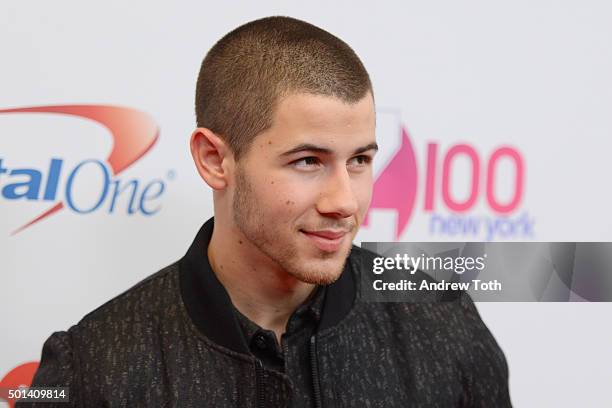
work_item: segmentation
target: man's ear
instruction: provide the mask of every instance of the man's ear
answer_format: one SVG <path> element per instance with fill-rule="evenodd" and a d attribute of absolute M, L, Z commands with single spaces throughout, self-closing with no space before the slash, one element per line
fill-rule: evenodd
<path fill-rule="evenodd" d="M 190 140 L 190 149 L 194 162 L 199 173 L 202 178 L 209 186 L 215 190 L 221 190 L 228 186 L 228 175 L 227 160 L 233 161 L 233 156 L 229 148 L 223 140 L 208 128 L 196 128 L 193 133 Z"/>

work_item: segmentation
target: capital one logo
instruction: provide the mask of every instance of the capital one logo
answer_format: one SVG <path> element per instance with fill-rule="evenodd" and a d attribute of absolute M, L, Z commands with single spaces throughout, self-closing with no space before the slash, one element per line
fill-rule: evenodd
<path fill-rule="evenodd" d="M 431 213 L 444 209 L 456 214 L 468 214 L 481 199 L 493 214 L 503 217 L 513 213 L 522 201 L 524 190 L 525 166 L 523 156 L 516 148 L 508 146 L 498 146 L 485 156 L 480 155 L 473 145 L 466 143 L 458 143 L 442 149 L 439 143 L 429 142 L 426 146 L 426 154 L 419 167 L 416 153 L 407 130 L 400 125 L 399 133 L 400 141 L 399 146 L 375 180 L 371 204 L 363 224 L 368 225 L 371 211 L 381 209 L 391 209 L 396 211 L 395 239 L 397 240 L 407 228 L 415 210 L 421 208 L 424 213 Z M 511 198 L 497 196 L 497 187 L 501 181 L 499 175 L 499 168 L 502 161 L 511 164 L 513 176 Z M 452 178 L 455 165 L 458 159 L 467 160 L 470 169 L 468 177 Z M 453 192 L 453 181 L 463 183 L 462 187 L 468 192 L 466 197 L 456 197 Z M 417 202 L 419 189 L 422 190 L 422 201 Z M 386 138 L 391 135 L 378 135 Z"/>
<path fill-rule="evenodd" d="M 0 155 L 0 198 L 9 202 L 34 201 L 49 203 L 50 207 L 31 219 L 25 221 L 12 234 L 16 234 L 66 209 L 79 214 L 87 214 L 97 211 L 112 213 L 122 212 L 128 215 L 137 214 L 152 215 L 158 211 L 159 207 L 155 200 L 159 199 L 165 189 L 165 181 L 158 179 L 146 181 L 136 179 L 124 180 L 117 177 L 144 156 L 155 144 L 159 136 L 158 127 L 149 115 L 135 109 L 123 107 L 100 105 L 60 105 L 52 106 L 29 107 L 0 110 L 0 115 L 28 114 L 37 113 L 63 115 L 88 119 L 100 124 L 108 130 L 112 138 L 112 148 L 106 158 L 85 158 L 72 168 L 66 168 L 63 157 L 50 157 L 48 166 L 43 169 L 19 166 L 13 167 L 10 158 Z M 86 203 L 79 199 L 78 182 L 92 172 L 97 173 L 95 193 L 93 199 Z M 124 208 L 120 208 L 119 198 L 124 198 L 127 203 Z M 67 181 L 60 186 L 61 175 Z"/>

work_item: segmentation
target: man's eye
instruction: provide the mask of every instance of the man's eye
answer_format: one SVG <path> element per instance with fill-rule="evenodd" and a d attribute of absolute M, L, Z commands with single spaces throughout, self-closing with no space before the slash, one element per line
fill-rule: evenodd
<path fill-rule="evenodd" d="M 314 167 L 320 164 L 320 162 L 318 158 L 313 156 L 308 156 L 310 157 L 306 157 L 293 161 L 292 163 L 295 167 L 299 167 L 303 168 Z"/>
<path fill-rule="evenodd" d="M 372 161 L 372 157 L 365 155 L 361 155 L 354 157 L 350 160 L 350 164 L 360 166 L 364 166 L 370 164 Z"/>

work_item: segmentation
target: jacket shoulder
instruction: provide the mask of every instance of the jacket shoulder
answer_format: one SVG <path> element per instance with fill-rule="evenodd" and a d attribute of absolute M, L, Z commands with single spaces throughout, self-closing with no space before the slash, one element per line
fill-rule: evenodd
<path fill-rule="evenodd" d="M 175 262 L 140 281 L 125 291 L 109 300 L 84 316 L 76 326 L 85 327 L 102 323 L 109 323 L 115 319 L 119 319 L 125 322 L 131 320 L 142 321 L 153 318 L 170 307 L 176 307 L 177 296 L 180 296 L 178 284 L 178 262 Z"/>
<path fill-rule="evenodd" d="M 43 347 L 40 365 L 32 382 L 32 386 L 66 386 L 71 388 L 70 406 L 78 405 L 76 401 L 93 401 L 113 394 L 111 388 L 128 382 L 130 378 L 123 376 L 126 371 L 139 363 L 144 370 L 140 356 L 133 352 L 137 346 L 139 350 L 158 350 L 154 343 L 158 337 L 152 335 L 157 330 L 173 331 L 167 326 L 177 321 L 177 317 L 180 313 L 180 293 L 178 289 L 178 263 L 174 263 L 149 276 L 84 316 L 79 322 L 66 331 L 55 332 L 46 340 Z M 112 383 L 108 383 L 108 378 L 117 379 Z"/>

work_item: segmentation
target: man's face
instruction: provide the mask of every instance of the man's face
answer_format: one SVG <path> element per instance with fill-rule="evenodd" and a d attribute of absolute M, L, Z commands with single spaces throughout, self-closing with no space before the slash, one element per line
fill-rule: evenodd
<path fill-rule="evenodd" d="M 255 247 L 288 273 L 304 283 L 329 284 L 336 280 L 341 274 L 353 240 L 369 206 L 373 187 L 372 160 L 376 150 L 375 137 L 375 114 L 372 96 L 368 93 L 363 99 L 352 105 L 332 97 L 303 94 L 293 94 L 282 99 L 277 106 L 271 128 L 257 135 L 249 150 L 237 163 L 233 207 L 233 216 L 236 226 Z"/>

